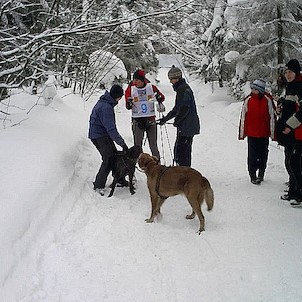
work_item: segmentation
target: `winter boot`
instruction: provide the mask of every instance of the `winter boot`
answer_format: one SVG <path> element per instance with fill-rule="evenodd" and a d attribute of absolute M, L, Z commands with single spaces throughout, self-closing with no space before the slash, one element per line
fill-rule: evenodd
<path fill-rule="evenodd" d="M 290 204 L 293 206 L 302 206 L 302 190 L 301 190 L 297 188 L 295 189 L 297 189 L 296 192 L 296 198 L 295 196 L 294 201 L 293 200 Z"/>
<path fill-rule="evenodd" d="M 250 179 L 252 184 L 258 185 L 262 182 L 256 177 L 256 173 L 250 173 Z"/>
<path fill-rule="evenodd" d="M 264 179 L 264 176 L 265 170 L 263 169 L 259 169 L 258 174 L 257 180 L 258 179 L 261 183 Z"/>
<path fill-rule="evenodd" d="M 286 201 L 294 200 L 292 199 L 298 200 L 302 199 L 301 196 L 301 194 L 297 188 L 298 187 L 292 186 L 290 186 L 287 194 L 285 194 L 280 197 L 283 200 L 288 200 Z"/>
<path fill-rule="evenodd" d="M 302 206 L 302 199 L 297 199 L 295 200 L 291 202 L 290 201 L 290 205 L 298 207 L 296 206 Z"/>
<path fill-rule="evenodd" d="M 260 182 L 259 178 L 251 178 L 251 180 L 252 184 L 259 185 L 260 185 L 261 181 Z"/>
<path fill-rule="evenodd" d="M 105 194 L 105 188 L 96 188 L 94 189 L 96 193 L 100 194 L 102 196 L 106 195 Z"/>

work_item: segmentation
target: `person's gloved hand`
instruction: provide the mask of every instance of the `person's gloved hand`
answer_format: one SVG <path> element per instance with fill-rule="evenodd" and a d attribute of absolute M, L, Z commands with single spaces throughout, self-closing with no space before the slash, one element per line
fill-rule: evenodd
<path fill-rule="evenodd" d="M 125 154 L 127 154 L 129 149 L 127 145 L 126 144 L 122 146 L 123 152 Z"/>
<path fill-rule="evenodd" d="M 133 105 L 133 99 L 129 97 L 127 102 L 126 103 L 126 107 L 128 110 L 132 109 Z"/>
<path fill-rule="evenodd" d="M 157 99 L 158 103 L 162 103 L 163 99 L 162 95 L 161 95 L 158 93 L 156 93 L 155 98 L 156 96 L 156 101 Z"/>
<path fill-rule="evenodd" d="M 159 119 L 158 124 L 160 125 L 164 125 L 167 121 L 166 117 L 161 117 L 163 118 Z"/>
<path fill-rule="evenodd" d="M 156 107 L 157 111 L 161 113 L 165 111 L 165 107 L 163 103 L 160 103 L 156 104 Z"/>

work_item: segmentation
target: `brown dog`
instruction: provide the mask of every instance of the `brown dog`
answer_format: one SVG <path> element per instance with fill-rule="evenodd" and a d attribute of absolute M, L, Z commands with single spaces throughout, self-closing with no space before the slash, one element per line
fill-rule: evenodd
<path fill-rule="evenodd" d="M 208 210 L 212 210 L 214 203 L 214 196 L 213 191 L 208 180 L 197 171 L 189 167 L 181 166 L 174 166 L 168 167 L 158 164 L 158 160 L 157 158 L 146 153 L 141 153 L 138 159 L 138 165 L 145 173 L 147 177 L 147 185 L 150 193 L 152 209 L 150 218 L 145 221 L 149 223 L 153 222 L 155 217 L 160 213 L 160 208 L 164 202 L 168 197 L 183 194 L 185 195 L 192 208 L 192 214 L 186 215 L 186 219 L 193 219 L 196 213 L 200 222 L 200 227 L 198 231 L 199 235 L 204 229 L 204 217 L 201 210 L 201 205 L 204 199 L 206 200 Z"/>

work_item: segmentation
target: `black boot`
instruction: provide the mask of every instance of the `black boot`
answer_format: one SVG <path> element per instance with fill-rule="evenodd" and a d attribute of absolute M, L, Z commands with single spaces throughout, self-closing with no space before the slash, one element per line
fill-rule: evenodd
<path fill-rule="evenodd" d="M 295 199 L 294 201 L 290 202 L 290 205 L 295 206 L 299 207 L 297 206 L 302 206 L 302 199 L 300 198 Z"/>
<path fill-rule="evenodd" d="M 261 182 L 264 180 L 264 176 L 265 170 L 263 169 L 259 169 L 258 175 L 257 179 Z"/>
<path fill-rule="evenodd" d="M 289 203 L 293 206 L 302 206 L 302 190 L 297 189 L 297 196 L 293 199 L 295 200 Z"/>
<path fill-rule="evenodd" d="M 260 185 L 261 182 L 259 178 L 251 178 L 251 182 L 256 185 Z"/>
<path fill-rule="evenodd" d="M 302 195 L 299 189 L 295 186 L 290 186 L 287 194 L 285 194 L 280 197 L 282 200 L 286 200 L 289 201 L 294 199 L 296 200 L 300 200 L 302 199 Z"/>
<path fill-rule="evenodd" d="M 251 184 L 252 183 L 256 185 L 258 185 L 262 182 L 256 177 L 256 173 L 250 173 Z"/>

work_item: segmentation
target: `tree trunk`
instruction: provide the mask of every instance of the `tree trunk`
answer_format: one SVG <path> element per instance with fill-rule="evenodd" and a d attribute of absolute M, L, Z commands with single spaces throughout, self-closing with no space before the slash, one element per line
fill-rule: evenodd
<path fill-rule="evenodd" d="M 279 3 L 277 6 L 277 21 L 278 19 L 277 26 L 277 35 L 278 39 L 277 46 L 277 54 L 278 74 L 278 78 L 277 82 L 278 90 L 278 94 L 282 93 L 283 87 L 284 89 L 283 83 L 284 82 L 279 79 L 282 77 L 283 77 L 283 72 L 281 67 L 284 62 L 284 58 L 283 39 L 283 30 L 281 5 Z"/>

